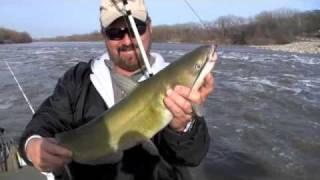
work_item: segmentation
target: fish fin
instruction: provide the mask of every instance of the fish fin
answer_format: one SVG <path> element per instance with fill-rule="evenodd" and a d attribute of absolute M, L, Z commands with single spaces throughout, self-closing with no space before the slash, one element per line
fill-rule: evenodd
<path fill-rule="evenodd" d="M 203 112 L 204 110 L 203 105 L 199 104 L 193 104 L 192 107 L 194 113 L 199 117 L 203 117 Z"/>
<path fill-rule="evenodd" d="M 120 75 L 116 73 L 114 73 L 113 72 L 112 77 L 117 84 L 118 85 L 119 85 L 122 90 L 124 90 L 126 94 L 128 94 L 134 90 L 138 85 L 139 84 L 135 81 L 131 79 L 124 76 Z"/>
<path fill-rule="evenodd" d="M 142 148 L 148 152 L 152 155 L 155 156 L 159 156 L 159 153 L 158 149 L 153 142 L 149 139 L 148 139 L 142 143 Z"/>

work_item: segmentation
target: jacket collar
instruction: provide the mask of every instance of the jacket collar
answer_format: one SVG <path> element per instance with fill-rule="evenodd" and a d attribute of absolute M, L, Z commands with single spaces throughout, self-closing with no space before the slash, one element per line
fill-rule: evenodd
<path fill-rule="evenodd" d="M 113 106 L 114 104 L 114 95 L 111 77 L 109 68 L 105 65 L 105 60 L 110 60 L 108 53 L 104 53 L 103 55 L 91 61 L 91 66 L 92 74 L 90 74 L 90 79 L 96 89 L 106 104 L 109 108 Z M 161 55 L 157 53 L 152 52 L 151 55 L 155 60 L 151 67 L 151 71 L 155 74 L 161 70 L 169 64 L 169 63 L 165 62 Z M 148 77 L 142 76 L 139 80 L 139 82 L 144 80 Z"/>

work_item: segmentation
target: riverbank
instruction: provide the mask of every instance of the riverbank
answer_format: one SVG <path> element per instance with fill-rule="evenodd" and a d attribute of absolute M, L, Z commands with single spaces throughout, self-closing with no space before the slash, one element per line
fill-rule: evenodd
<path fill-rule="evenodd" d="M 298 41 L 287 44 L 279 45 L 256 45 L 251 47 L 253 47 L 262 49 L 266 49 L 270 50 L 287 52 L 300 53 L 316 54 L 320 54 L 320 39 L 316 38 L 318 39 L 302 39 Z"/>
<path fill-rule="evenodd" d="M 32 41 L 32 37 L 26 32 L 20 32 L 10 29 L 0 27 L 0 45 L 3 44 L 23 43 L 31 43 Z"/>

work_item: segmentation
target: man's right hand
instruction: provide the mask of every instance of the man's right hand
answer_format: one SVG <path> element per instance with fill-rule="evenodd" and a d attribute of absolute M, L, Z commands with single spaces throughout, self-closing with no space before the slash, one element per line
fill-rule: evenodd
<path fill-rule="evenodd" d="M 65 165 L 71 161 L 72 153 L 71 151 L 59 145 L 58 145 L 57 141 L 53 138 L 34 138 L 29 141 L 26 148 L 26 154 L 29 159 L 37 169 L 43 172 L 51 172 L 58 169 L 63 167 Z"/>

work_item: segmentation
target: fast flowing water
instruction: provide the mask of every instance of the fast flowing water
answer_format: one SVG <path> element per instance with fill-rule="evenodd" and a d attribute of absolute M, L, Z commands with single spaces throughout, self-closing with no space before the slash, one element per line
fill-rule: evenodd
<path fill-rule="evenodd" d="M 219 60 L 213 72 L 216 84 L 214 93 L 209 96 L 205 106 L 205 116 L 211 136 L 211 146 L 206 158 L 198 168 L 192 168 L 193 175 L 199 179 L 238 180 L 268 179 L 291 180 L 315 180 L 320 178 L 320 55 L 314 55 L 287 53 L 283 53 L 246 47 L 228 46 L 223 46 L 218 49 Z M 0 45 L 0 127 L 5 128 L 7 134 L 17 139 L 30 119 L 32 115 L 5 63 L 8 62 L 36 110 L 44 99 L 51 94 L 58 79 L 68 69 L 80 61 L 86 61 L 103 53 L 105 49 L 103 43 L 34 43 L 22 45 Z M 194 44 L 156 44 L 151 48 L 155 51 L 161 53 L 167 61 L 173 61 L 182 55 L 198 46 Z"/>

